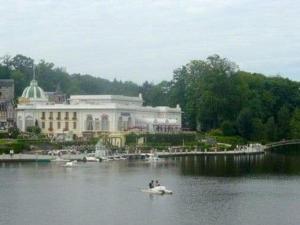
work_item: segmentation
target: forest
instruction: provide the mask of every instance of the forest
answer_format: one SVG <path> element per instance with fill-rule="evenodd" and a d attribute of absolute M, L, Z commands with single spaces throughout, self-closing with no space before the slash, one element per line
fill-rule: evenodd
<path fill-rule="evenodd" d="M 115 79 L 111 81 L 86 74 L 70 74 L 63 68 L 57 67 L 53 63 L 42 60 L 36 64 L 36 78 L 40 86 L 46 91 L 54 91 L 59 89 L 68 95 L 73 94 L 115 94 L 135 96 L 142 92 L 145 105 L 157 106 L 162 105 L 175 106 L 179 103 L 183 112 L 183 129 L 228 136 L 239 136 L 250 141 L 274 141 L 291 138 L 300 138 L 300 83 L 280 76 L 268 76 L 261 74 L 242 71 L 237 64 L 218 55 L 213 55 L 204 60 L 194 60 L 174 70 L 172 81 L 162 81 L 156 84 L 145 81 L 141 86 L 131 81 L 119 81 Z M 0 79 L 15 79 L 15 96 L 19 97 L 25 87 L 29 85 L 32 78 L 33 59 L 19 54 L 13 57 L 5 55 L 0 59 Z"/>

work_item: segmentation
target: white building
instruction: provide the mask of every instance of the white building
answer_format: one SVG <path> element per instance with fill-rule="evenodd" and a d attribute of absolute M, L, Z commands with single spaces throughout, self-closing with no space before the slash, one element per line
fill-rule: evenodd
<path fill-rule="evenodd" d="M 165 132 L 173 132 L 181 130 L 181 110 L 178 104 L 176 108 L 165 107 L 167 106 L 157 107 L 143 106 L 143 100 L 141 94 L 137 97 L 132 97 L 116 95 L 71 95 L 68 103 L 61 104 L 57 104 L 50 102 L 42 89 L 38 85 L 37 80 L 32 80 L 29 86 L 25 88 L 22 95 L 19 99 L 19 103 L 17 109 L 17 126 L 22 131 L 26 131 L 27 127 L 38 125 L 42 129 L 42 133 L 52 136 L 56 136 L 68 134 L 74 134 L 80 137 L 85 135 L 92 135 L 99 134 L 103 132 L 116 133 L 128 131 Z"/>

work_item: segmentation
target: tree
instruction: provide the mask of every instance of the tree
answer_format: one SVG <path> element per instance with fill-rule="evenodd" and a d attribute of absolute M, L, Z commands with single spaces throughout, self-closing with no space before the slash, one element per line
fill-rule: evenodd
<path fill-rule="evenodd" d="M 267 123 L 266 121 L 265 128 L 266 136 L 269 141 L 273 141 L 277 140 L 277 127 L 275 123 L 274 117 L 270 117 L 269 119 L 268 117 Z"/>
<path fill-rule="evenodd" d="M 290 134 L 291 138 L 297 139 L 300 138 L 300 109 L 298 108 L 296 108 L 292 116 L 290 123 Z"/>
<path fill-rule="evenodd" d="M 252 112 L 248 109 L 246 108 L 241 111 L 237 119 L 237 123 L 236 121 L 238 131 L 241 136 L 246 138 L 249 139 L 253 136 L 253 124 L 252 122 L 253 116 Z"/>
<path fill-rule="evenodd" d="M 222 124 L 222 131 L 225 136 L 229 136 L 236 135 L 236 130 L 235 126 L 232 122 L 228 121 L 224 121 Z"/>
<path fill-rule="evenodd" d="M 17 138 L 20 133 L 20 130 L 16 127 L 12 127 L 8 128 L 8 134 L 10 138 Z"/>
<path fill-rule="evenodd" d="M 31 127 L 27 127 L 26 130 L 28 132 L 32 134 L 33 134 L 37 135 L 41 133 L 41 128 L 40 128 L 36 126 L 29 126 Z"/>
<path fill-rule="evenodd" d="M 290 129 L 290 125 L 289 123 L 291 114 L 290 116 L 290 113 L 289 108 L 285 105 L 283 105 L 280 109 L 278 113 L 277 114 L 277 119 L 278 131 L 278 135 L 279 139 L 283 139 L 287 138 L 290 132 L 289 129 Z"/>
<path fill-rule="evenodd" d="M 257 141 L 261 141 L 266 139 L 265 127 L 261 119 L 257 118 L 254 118 L 252 121 L 253 130 L 251 138 L 251 140 Z"/>

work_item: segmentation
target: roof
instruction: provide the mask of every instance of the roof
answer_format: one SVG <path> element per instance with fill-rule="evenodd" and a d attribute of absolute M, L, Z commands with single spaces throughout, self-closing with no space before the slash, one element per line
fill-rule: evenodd
<path fill-rule="evenodd" d="M 115 100 L 132 101 L 143 101 L 141 97 L 135 97 L 119 95 L 71 95 L 70 98 L 70 100 Z"/>
<path fill-rule="evenodd" d="M 47 100 L 47 98 L 42 88 L 39 87 L 37 82 L 36 80 L 32 80 L 29 86 L 25 88 L 22 94 L 22 97 L 27 98 L 31 100 Z"/>

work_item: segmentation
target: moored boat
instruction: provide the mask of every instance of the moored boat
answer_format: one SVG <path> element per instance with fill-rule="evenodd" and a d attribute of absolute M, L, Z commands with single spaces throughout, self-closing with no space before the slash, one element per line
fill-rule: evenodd
<path fill-rule="evenodd" d="M 99 158 L 98 158 L 91 156 L 85 156 L 83 159 L 83 161 L 88 162 L 99 162 L 100 161 Z"/>

